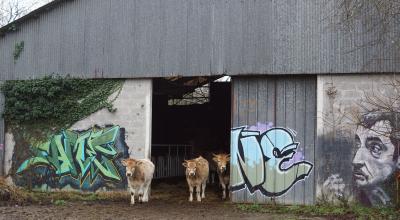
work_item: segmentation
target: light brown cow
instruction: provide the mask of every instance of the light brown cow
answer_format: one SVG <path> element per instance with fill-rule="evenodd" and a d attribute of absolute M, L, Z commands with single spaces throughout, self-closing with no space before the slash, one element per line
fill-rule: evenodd
<path fill-rule="evenodd" d="M 193 191 L 195 187 L 196 189 L 197 201 L 201 202 L 202 197 L 203 199 L 205 198 L 205 194 L 206 184 L 208 178 L 209 172 L 209 165 L 207 160 L 200 156 L 199 157 L 191 160 L 186 160 L 183 164 L 184 167 L 186 167 L 186 179 L 188 184 L 190 196 L 189 197 L 189 201 L 192 202 L 193 200 Z"/>
<path fill-rule="evenodd" d="M 227 187 L 229 192 L 229 186 L 230 174 L 229 167 L 230 155 L 228 154 L 213 154 L 213 159 L 216 164 L 217 168 L 217 172 L 222 189 L 223 190 L 222 199 L 225 199 L 226 197 L 226 191 Z M 228 195 L 230 195 L 229 193 L 228 191 Z"/>
<path fill-rule="evenodd" d="M 126 174 L 128 182 L 128 186 L 131 194 L 131 205 L 135 204 L 135 196 L 137 193 L 139 202 L 148 202 L 149 196 L 149 189 L 153 176 L 155 168 L 154 164 L 150 160 L 146 159 L 134 159 L 130 158 L 122 160 L 122 165 L 126 167 Z"/>

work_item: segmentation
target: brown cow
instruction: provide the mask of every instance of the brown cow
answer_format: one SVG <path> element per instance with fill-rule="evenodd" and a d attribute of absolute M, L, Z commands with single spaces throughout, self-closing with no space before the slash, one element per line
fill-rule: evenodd
<path fill-rule="evenodd" d="M 202 197 L 204 200 L 205 196 L 205 192 L 206 184 L 208 178 L 209 172 L 209 165 L 207 160 L 200 156 L 199 157 L 191 160 L 186 160 L 183 164 L 184 167 L 186 167 L 186 178 L 189 188 L 189 194 L 190 192 L 189 201 L 192 202 L 193 200 L 193 193 L 194 187 L 196 187 L 197 201 L 201 202 Z M 201 192 L 201 196 L 200 198 L 200 194 Z"/>
<path fill-rule="evenodd" d="M 228 154 L 213 154 L 213 160 L 215 161 L 217 168 L 217 172 L 219 179 L 219 181 L 222 187 L 223 192 L 222 196 L 222 200 L 226 198 L 226 191 L 227 187 L 229 187 L 230 174 L 229 167 L 230 155 Z M 228 194 L 229 196 L 229 191 Z"/>
<path fill-rule="evenodd" d="M 153 176 L 155 168 L 154 164 L 150 160 L 146 159 L 136 159 L 128 158 L 130 159 L 125 159 L 121 161 L 122 165 L 126 167 L 126 174 L 128 182 L 128 186 L 130 190 L 131 194 L 131 205 L 135 204 L 135 196 L 137 192 L 138 198 L 139 202 L 148 202 L 149 196 L 149 189 Z"/>

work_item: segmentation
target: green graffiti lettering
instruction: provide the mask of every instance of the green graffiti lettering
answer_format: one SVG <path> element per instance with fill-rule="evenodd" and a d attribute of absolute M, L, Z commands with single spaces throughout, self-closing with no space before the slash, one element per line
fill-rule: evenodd
<path fill-rule="evenodd" d="M 113 161 L 119 155 L 115 147 L 115 141 L 119 132 L 119 126 L 114 126 L 110 128 L 100 129 L 94 129 L 81 133 L 73 131 L 67 130 L 58 135 L 54 135 L 49 141 L 33 148 L 35 156 L 24 161 L 17 170 L 17 175 L 30 168 L 40 165 L 48 166 L 55 170 L 55 174 L 60 176 L 69 175 L 83 183 L 88 177 L 91 184 L 100 174 L 104 178 L 116 181 L 121 181 L 121 176 L 115 166 Z"/>

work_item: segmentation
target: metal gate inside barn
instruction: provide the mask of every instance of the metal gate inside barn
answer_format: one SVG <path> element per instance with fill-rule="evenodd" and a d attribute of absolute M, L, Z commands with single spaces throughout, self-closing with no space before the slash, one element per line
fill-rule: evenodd
<path fill-rule="evenodd" d="M 314 204 L 314 155 L 316 124 L 316 76 L 302 76 L 300 77 L 238 77 L 232 79 L 233 90 L 231 144 L 231 168 L 232 200 L 236 202 L 250 202 L 267 203 L 274 199 L 277 203 L 290 204 Z"/>

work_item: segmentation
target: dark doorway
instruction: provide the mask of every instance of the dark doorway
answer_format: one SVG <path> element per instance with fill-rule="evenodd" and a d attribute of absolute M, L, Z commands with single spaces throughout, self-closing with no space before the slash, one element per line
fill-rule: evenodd
<path fill-rule="evenodd" d="M 182 165 L 183 159 L 190 159 L 200 155 L 210 160 L 211 153 L 229 153 L 230 147 L 231 109 L 231 85 L 229 77 L 175 77 L 171 78 L 154 79 L 153 84 L 152 136 L 152 148 L 151 153 L 153 161 L 156 165 L 155 179 L 177 177 L 184 176 L 184 170 Z"/>

